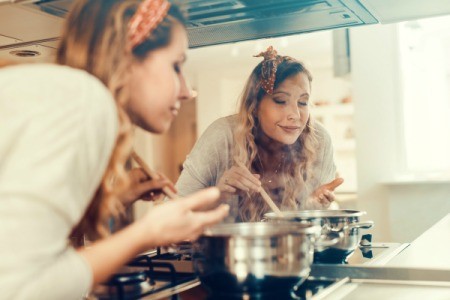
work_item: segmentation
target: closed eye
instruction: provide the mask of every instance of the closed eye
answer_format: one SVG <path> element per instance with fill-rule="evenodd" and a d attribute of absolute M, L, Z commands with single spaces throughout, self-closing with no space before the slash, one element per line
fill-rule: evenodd
<path fill-rule="evenodd" d="M 176 73 L 180 73 L 181 71 L 181 67 L 179 63 L 175 63 L 174 66 L 173 66 Z"/>
<path fill-rule="evenodd" d="M 280 105 L 286 104 L 287 101 L 279 99 L 275 99 L 274 97 L 273 101 L 277 104 L 281 104 Z"/>

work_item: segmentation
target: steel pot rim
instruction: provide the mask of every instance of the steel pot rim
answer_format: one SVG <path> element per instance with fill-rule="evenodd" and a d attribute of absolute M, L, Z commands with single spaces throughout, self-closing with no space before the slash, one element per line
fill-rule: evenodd
<path fill-rule="evenodd" d="M 283 211 L 283 216 L 279 216 L 273 212 L 271 212 L 264 214 L 264 218 L 272 220 L 286 220 L 298 218 L 302 218 L 306 219 L 311 218 L 340 218 L 359 217 L 365 215 L 366 213 L 365 211 L 353 210 L 305 210 L 301 211 Z"/>
<path fill-rule="evenodd" d="M 280 236 L 288 234 L 298 235 L 301 234 L 318 234 L 321 230 L 320 226 L 311 224 L 295 223 L 285 223 L 281 224 L 256 222 L 246 222 L 244 223 L 226 223 L 218 224 L 208 228 L 202 233 L 200 237 L 241 237 L 246 238 L 261 237 Z"/>

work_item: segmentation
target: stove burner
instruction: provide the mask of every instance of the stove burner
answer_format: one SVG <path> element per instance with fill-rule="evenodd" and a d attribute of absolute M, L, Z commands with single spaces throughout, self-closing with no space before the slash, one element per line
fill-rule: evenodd
<path fill-rule="evenodd" d="M 210 294 L 207 299 L 208 300 L 270 300 L 274 299 L 281 300 L 290 300 L 295 299 L 290 294 L 283 291 L 279 292 L 253 293 L 252 294 L 244 293 L 239 294 L 225 293 L 218 293 Z"/>
<path fill-rule="evenodd" d="M 112 286 L 119 285 L 130 285 L 139 284 L 147 280 L 147 276 L 145 272 L 136 272 L 134 273 L 120 273 L 113 275 L 113 277 L 105 283 L 108 285 Z"/>
<path fill-rule="evenodd" d="M 131 272 L 129 273 L 121 273 L 113 275 L 110 279 L 97 290 L 97 295 L 99 299 L 128 299 L 137 297 L 142 294 L 143 290 L 152 290 L 152 283 L 148 279 L 147 272 Z"/>
<path fill-rule="evenodd" d="M 163 291 L 164 290 L 195 279 L 196 277 L 192 272 L 188 273 L 178 272 L 175 267 L 174 263 L 183 259 L 188 259 L 185 255 L 168 253 L 162 254 L 158 253 L 155 255 L 142 255 L 135 258 L 123 268 L 123 272 L 115 274 L 106 282 L 96 287 L 93 294 L 99 299 L 139 299 L 143 296 Z M 175 295 L 171 298 L 176 299 Z"/>
<path fill-rule="evenodd" d="M 289 291 L 285 290 L 276 290 L 268 292 L 258 293 L 237 293 L 215 292 L 209 294 L 207 300 L 271 300 L 275 299 L 280 300 L 304 300 L 309 299 L 320 291 L 335 283 L 337 281 L 329 280 L 320 280 L 310 278 L 312 279 L 308 279 L 300 285 L 296 286 Z"/>
<path fill-rule="evenodd" d="M 325 251 L 318 253 L 314 253 L 314 263 L 338 264 L 348 264 L 347 259 L 352 255 L 354 251 L 350 251 L 350 252 L 345 250 L 333 249 L 329 248 L 331 249 L 326 249 Z"/>

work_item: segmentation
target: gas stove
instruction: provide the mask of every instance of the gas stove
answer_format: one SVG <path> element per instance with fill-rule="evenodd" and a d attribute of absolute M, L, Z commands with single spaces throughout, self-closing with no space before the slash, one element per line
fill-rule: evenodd
<path fill-rule="evenodd" d="M 119 299 L 145 299 L 149 300 L 164 299 L 180 299 L 187 300 L 194 299 L 198 300 L 207 299 L 271 299 L 275 297 L 279 300 L 288 299 L 308 299 L 321 293 L 328 288 L 340 284 L 340 280 L 323 280 L 311 276 L 303 283 L 292 291 L 278 291 L 273 295 L 232 295 L 224 293 L 211 294 L 204 290 L 194 272 L 190 254 L 186 249 L 163 249 L 159 248 L 138 256 L 119 272 L 110 278 L 107 282 L 96 287 L 86 299 Z M 393 257 L 406 248 L 409 244 L 391 243 L 371 243 L 363 239 L 362 245 L 344 260 L 336 261 L 332 264 L 357 265 L 383 265 Z"/>

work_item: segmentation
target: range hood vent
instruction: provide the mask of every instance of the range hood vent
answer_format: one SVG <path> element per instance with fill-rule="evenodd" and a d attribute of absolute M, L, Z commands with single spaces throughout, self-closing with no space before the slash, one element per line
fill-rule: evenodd
<path fill-rule="evenodd" d="M 192 48 L 226 43 L 304 33 L 315 31 L 378 23 L 386 23 L 407 20 L 416 18 L 450 14 L 450 0 L 444 0 L 328 0 L 169 0 L 175 2 L 188 14 L 188 22 L 187 26 L 190 46 Z M 39 1 L 27 0 L 0 0 L 0 46 L 9 47 L 2 40 L 12 39 L 24 43 L 56 38 L 60 32 L 63 19 L 74 0 L 43 0 Z"/>
<path fill-rule="evenodd" d="M 72 4 L 73 0 L 41 0 L 43 1 L 38 1 L 34 4 L 30 5 L 32 6 L 39 7 L 40 10 L 49 14 L 63 18 L 66 15 L 70 8 Z"/>
<path fill-rule="evenodd" d="M 186 0 L 177 2 L 181 9 L 187 13 L 188 19 L 187 24 L 190 48 L 212 45 L 285 35 L 358 25 L 377 23 L 378 22 L 357 0 L 263 0 L 231 0 L 227 1 L 219 0 Z M 64 17 L 70 7 L 72 0 L 44 0 L 25 5 L 59 17 Z"/>
<path fill-rule="evenodd" d="M 187 14 L 189 18 L 188 23 L 189 41 L 192 48 L 210 45 L 286 35 L 350 26 L 377 23 L 378 21 L 357 1 L 321 0 L 268 0 L 264 1 L 256 0 L 237 0 L 231 1 L 209 0 L 192 0 L 181 2 L 180 6 Z"/>

